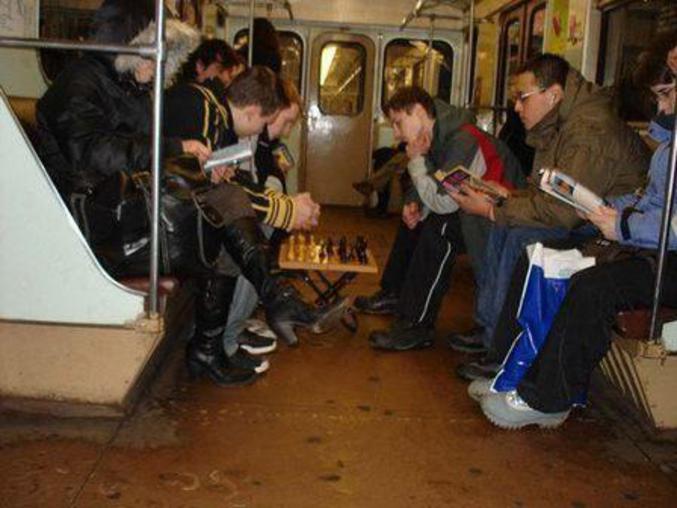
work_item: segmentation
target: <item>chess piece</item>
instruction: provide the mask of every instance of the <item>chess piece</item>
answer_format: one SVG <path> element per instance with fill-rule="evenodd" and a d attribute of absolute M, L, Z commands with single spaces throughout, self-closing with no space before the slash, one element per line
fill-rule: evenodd
<path fill-rule="evenodd" d="M 286 256 L 288 261 L 295 261 L 295 245 L 296 247 L 295 235 L 291 235 L 289 238 L 287 245 L 287 256 Z"/>
<path fill-rule="evenodd" d="M 339 259 L 341 263 L 346 263 L 348 260 L 348 249 L 347 240 L 345 236 L 342 236 L 339 241 L 338 253 Z"/>

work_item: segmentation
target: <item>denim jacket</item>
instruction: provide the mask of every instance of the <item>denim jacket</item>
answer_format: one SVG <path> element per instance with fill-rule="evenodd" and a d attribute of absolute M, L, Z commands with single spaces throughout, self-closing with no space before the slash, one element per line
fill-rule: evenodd
<path fill-rule="evenodd" d="M 661 143 L 653 155 L 648 175 L 648 183 L 642 194 L 635 193 L 627 194 L 607 199 L 611 206 L 616 209 L 619 213 L 616 223 L 617 236 L 620 244 L 646 248 L 657 248 L 659 240 L 662 217 L 665 200 L 666 183 L 669 170 L 669 163 L 671 131 L 662 127 L 655 122 L 651 122 L 649 133 L 652 138 Z M 677 193 L 673 198 L 673 206 L 669 240 L 669 250 L 677 250 Z"/>

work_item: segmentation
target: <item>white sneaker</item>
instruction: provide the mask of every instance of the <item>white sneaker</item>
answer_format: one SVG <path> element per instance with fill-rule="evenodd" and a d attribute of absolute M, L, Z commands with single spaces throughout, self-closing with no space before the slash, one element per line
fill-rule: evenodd
<path fill-rule="evenodd" d="M 517 429 L 531 425 L 537 425 L 542 428 L 555 428 L 561 425 L 569 415 L 570 411 L 554 413 L 544 413 L 531 408 L 518 394 L 516 390 L 508 392 L 496 393 L 490 393 L 484 396 L 480 401 L 481 407 L 486 417 L 494 424 L 499 427 L 506 429 Z"/>
<path fill-rule="evenodd" d="M 245 328 L 255 334 L 271 339 L 276 340 L 277 336 L 268 326 L 265 322 L 257 319 L 248 319 L 245 323 Z"/>
<path fill-rule="evenodd" d="M 467 391 L 469 396 L 474 400 L 481 403 L 482 398 L 492 393 L 491 388 L 493 383 L 493 379 L 488 379 L 477 379 L 471 382 L 468 387 Z"/>

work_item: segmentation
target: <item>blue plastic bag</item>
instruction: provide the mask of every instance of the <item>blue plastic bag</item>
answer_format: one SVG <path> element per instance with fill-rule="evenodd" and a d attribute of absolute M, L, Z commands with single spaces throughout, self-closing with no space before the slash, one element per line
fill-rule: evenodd
<path fill-rule="evenodd" d="M 505 392 L 515 390 L 540 351 L 568 288 L 570 277 L 577 271 L 594 266 L 595 258 L 585 257 L 576 249 L 561 251 L 545 248 L 540 242 L 527 247 L 530 261 L 517 314 L 517 321 L 523 329 L 516 338 L 503 364 L 492 385 L 492 391 Z"/>

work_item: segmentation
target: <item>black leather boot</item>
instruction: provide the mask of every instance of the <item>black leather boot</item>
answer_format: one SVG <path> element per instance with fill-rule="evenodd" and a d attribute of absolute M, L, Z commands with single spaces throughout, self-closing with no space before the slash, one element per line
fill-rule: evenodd
<path fill-rule="evenodd" d="M 303 301 L 297 291 L 291 286 L 283 283 L 270 272 L 271 260 L 267 242 L 261 233 L 255 220 L 250 218 L 242 218 L 221 229 L 224 247 L 240 268 L 243 274 L 255 288 L 265 310 L 268 324 L 273 331 L 290 345 L 298 345 L 298 339 L 294 331 L 295 326 L 306 328 L 315 333 L 324 333 L 336 326 L 347 309 L 347 300 L 343 299 L 321 308 L 314 308 Z"/>
<path fill-rule="evenodd" d="M 223 350 L 222 335 L 227 321 L 229 308 L 234 288 L 234 279 L 226 277 L 213 277 L 213 278 L 199 280 L 199 293 L 196 299 L 195 332 L 187 347 L 186 354 L 186 363 L 190 377 L 194 379 L 206 375 L 216 383 L 223 386 L 241 385 L 251 383 L 257 376 L 256 371 L 237 367 L 231 363 Z"/>

